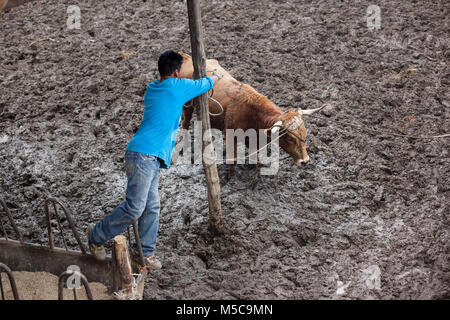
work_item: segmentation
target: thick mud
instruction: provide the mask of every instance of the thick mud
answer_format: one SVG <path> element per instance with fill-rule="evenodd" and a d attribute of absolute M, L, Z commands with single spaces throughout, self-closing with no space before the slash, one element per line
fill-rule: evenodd
<path fill-rule="evenodd" d="M 208 209 L 204 173 L 201 165 L 176 165 L 161 173 L 160 190 L 162 204 L 158 250 L 164 269 L 151 272 L 144 295 L 145 299 L 420 299 L 450 299 L 449 267 L 450 139 L 415 139 L 395 135 L 436 135 L 450 132 L 450 126 L 448 1 L 376 1 L 381 10 L 381 29 L 370 31 L 366 24 L 366 11 L 371 1 L 292 1 L 202 1 L 207 57 L 216 59 L 239 80 L 251 85 L 286 110 L 291 107 L 314 108 L 326 102 L 332 106 L 318 115 L 307 119 L 309 164 L 299 169 L 288 159 L 282 162 L 277 176 L 262 176 L 251 166 L 238 165 L 235 175 L 225 184 L 226 166 L 220 166 L 223 214 L 228 230 L 223 236 L 213 236 L 208 230 Z M 110 212 L 124 197 L 126 179 L 123 169 L 124 148 L 139 125 L 143 112 L 143 96 L 147 84 L 154 79 L 158 54 L 167 49 L 191 51 L 186 7 L 182 1 L 90 1 L 80 2 L 81 30 L 66 29 L 67 9 L 74 1 L 37 1 L 0 13 L 0 189 L 27 241 L 47 244 L 42 200 L 51 195 L 61 198 L 71 209 L 80 231 Z M 76 240 L 69 237 L 69 245 L 76 247 Z"/>

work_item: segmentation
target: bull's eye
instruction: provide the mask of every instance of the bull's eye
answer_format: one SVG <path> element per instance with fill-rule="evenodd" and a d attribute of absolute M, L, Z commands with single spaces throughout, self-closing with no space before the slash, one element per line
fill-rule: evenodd
<path fill-rule="evenodd" d="M 295 142 L 295 138 L 294 140 L 289 134 L 286 134 L 286 138 L 287 142 L 291 143 Z"/>

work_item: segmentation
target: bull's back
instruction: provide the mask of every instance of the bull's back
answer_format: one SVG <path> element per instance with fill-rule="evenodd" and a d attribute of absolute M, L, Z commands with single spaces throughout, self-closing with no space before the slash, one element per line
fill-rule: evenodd
<path fill-rule="evenodd" d="M 220 65 L 218 61 L 214 59 L 208 59 L 206 62 L 206 70 L 211 71 L 216 70 L 222 74 L 223 78 L 215 84 L 212 97 L 220 103 L 224 109 L 222 114 L 218 116 L 210 116 L 211 126 L 222 131 L 225 127 L 230 128 L 231 123 L 226 124 L 228 119 L 238 120 L 236 117 L 238 113 L 238 109 L 242 107 L 245 94 L 243 87 L 249 87 L 241 83 L 231 76 L 231 74 L 222 67 Z M 192 59 L 190 56 L 182 52 L 178 52 L 183 56 L 184 61 L 180 73 L 181 77 L 186 78 L 192 78 L 194 69 Z M 221 112 L 221 107 L 210 98 L 209 103 L 210 112 L 216 114 Z M 186 128 L 186 123 L 182 125 Z"/>

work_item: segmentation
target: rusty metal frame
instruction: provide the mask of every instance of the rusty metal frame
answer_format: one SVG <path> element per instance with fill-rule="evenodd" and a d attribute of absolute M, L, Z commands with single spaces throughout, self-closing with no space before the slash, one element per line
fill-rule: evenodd
<path fill-rule="evenodd" d="M 24 243 L 23 238 L 16 224 L 15 223 L 4 199 L 0 197 L 0 203 L 2 206 L 7 216 L 10 223 L 13 228 L 15 233 L 21 244 L 23 244 Z M 8 236 L 6 232 L 6 230 L 3 224 L 0 219 L 2 230 L 2 231 L 4 234 L 5 239 L 8 241 Z"/>
<path fill-rule="evenodd" d="M 63 275 L 67 270 L 67 266 L 76 265 L 84 272 L 82 279 L 103 283 L 108 289 L 110 293 L 118 290 L 120 283 L 118 271 L 115 263 L 114 258 L 107 257 L 105 261 L 99 261 L 93 255 L 88 254 L 77 231 L 71 214 L 67 207 L 57 198 L 51 197 L 45 200 L 45 211 L 49 242 L 49 247 L 24 242 L 23 238 L 13 219 L 4 199 L 0 197 L 0 214 L 2 206 L 17 236 L 18 240 L 14 240 L 8 237 L 3 222 L 0 226 L 4 234 L 3 239 L 0 235 L 0 260 L 8 265 L 13 270 L 17 271 L 40 272 L 48 272 L 55 275 Z M 67 245 L 58 211 L 58 206 L 62 209 L 71 230 L 78 244 L 80 251 L 70 250 Z M 57 225 L 61 232 L 65 248 L 54 247 L 54 238 L 51 223 L 52 218 L 56 218 Z"/>
<path fill-rule="evenodd" d="M 51 218 L 52 216 L 50 212 L 49 207 L 50 203 L 52 203 L 55 216 L 59 228 L 61 233 L 66 250 L 68 250 L 67 245 L 62 228 L 57 209 L 57 203 L 61 207 L 65 215 L 73 234 L 77 241 L 80 249 L 82 253 L 87 254 L 83 244 L 77 231 L 71 215 L 68 210 L 59 199 L 54 197 L 49 197 L 45 202 L 45 211 L 47 219 L 47 224 L 49 245 L 51 249 L 55 249 L 53 235 L 51 224 Z"/>
<path fill-rule="evenodd" d="M 22 245 L 17 240 L 12 240 L 6 241 L 0 237 L 0 261 L 6 262 L 11 269 L 17 271 L 40 272 L 48 272 L 57 276 L 66 271 L 68 266 L 73 265 L 78 265 L 89 281 L 102 283 L 108 288 L 109 292 L 117 291 L 119 287 L 120 283 L 118 272 L 114 262 L 110 257 L 103 261 L 97 260 L 94 256 L 82 253 L 78 251 L 68 250 L 56 247 L 52 249 L 38 245 L 26 243 Z"/>
<path fill-rule="evenodd" d="M 49 247 L 29 243 L 25 243 L 4 200 L 0 197 L 0 202 L 19 240 L 9 239 L 3 223 L 0 224 L 4 234 L 4 238 L 0 238 L 0 261 L 6 262 L 12 270 L 34 272 L 48 272 L 55 275 L 59 275 L 58 286 L 58 298 L 62 300 L 64 280 L 75 272 L 67 269 L 68 265 L 77 265 L 84 273 L 78 272 L 82 281 L 89 299 L 93 299 L 87 278 L 91 281 L 103 283 L 110 293 L 118 291 L 121 283 L 120 276 L 116 263 L 114 251 L 112 257 L 108 257 L 103 261 L 99 261 L 92 255 L 87 253 L 72 218 L 71 212 L 57 197 L 51 197 L 45 200 L 44 208 L 45 210 Z M 137 282 L 139 292 L 143 292 L 144 279 L 148 272 L 145 266 L 145 262 L 138 229 L 138 222 L 134 221 L 131 226 L 137 247 L 138 261 L 132 260 L 133 269 L 138 270 L 141 275 Z M 69 250 L 58 211 L 58 206 L 62 209 L 68 223 L 81 251 Z M 51 223 L 54 217 L 64 244 L 64 248 L 55 247 L 54 236 Z M 128 229 L 128 241 L 131 241 L 130 227 Z M 76 293 L 74 288 L 74 298 L 76 299 Z M 8 273 L 11 279 L 13 273 Z"/>
<path fill-rule="evenodd" d="M 8 276 L 13 295 L 15 301 L 16 300 L 20 300 L 20 298 L 17 289 L 16 283 L 12 272 L 10 268 L 6 265 L 2 263 L 0 263 L 0 283 L 2 298 L 2 300 L 5 300 L 3 289 L 1 274 L 1 272 L 5 272 Z"/>

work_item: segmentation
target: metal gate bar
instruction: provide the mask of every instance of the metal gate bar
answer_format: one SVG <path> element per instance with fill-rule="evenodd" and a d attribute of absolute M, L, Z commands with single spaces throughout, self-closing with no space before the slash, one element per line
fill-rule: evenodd
<path fill-rule="evenodd" d="M 65 280 L 70 276 L 76 273 L 78 277 L 80 277 L 86 292 L 86 294 L 89 300 L 94 300 L 92 294 L 89 284 L 86 277 L 81 273 L 77 271 L 65 271 L 59 276 L 58 285 L 58 300 L 62 300 L 64 299 L 63 292 L 64 280 Z M 74 296 L 75 300 L 77 300 L 75 290 L 74 288 Z"/>
<path fill-rule="evenodd" d="M 15 301 L 16 300 L 20 300 L 15 281 L 13 274 L 10 268 L 6 265 L 2 263 L 0 263 L 0 273 L 3 272 L 5 272 L 8 276 L 13 295 Z M 0 283 L 2 298 L 2 300 L 5 300 L 5 296 L 3 291 L 3 287 L 1 275 L 0 276 Z"/>
<path fill-rule="evenodd" d="M 88 254 L 82 242 L 70 212 L 66 206 L 56 197 L 51 197 L 45 200 L 45 210 L 49 241 L 49 247 L 45 247 L 29 243 L 25 243 L 22 236 L 13 219 L 4 199 L 0 197 L 0 214 L 2 206 L 12 227 L 17 236 L 18 240 L 9 239 L 6 233 L 6 229 L 2 221 L 1 226 L 5 238 L 0 237 L 0 260 L 8 265 L 12 269 L 1 269 L 6 271 L 11 280 L 12 273 L 7 272 L 9 270 L 35 272 L 47 272 L 60 276 L 67 271 L 67 267 L 71 265 L 78 265 L 83 272 L 86 280 L 103 283 L 107 287 L 109 292 L 117 291 L 119 287 L 119 278 L 118 271 L 113 260 L 109 257 L 103 261 L 98 261 L 93 255 Z M 65 238 L 60 217 L 58 211 L 58 207 L 62 208 L 64 215 L 81 251 L 70 250 Z M 52 227 L 51 222 L 52 218 L 55 218 L 63 239 L 65 249 L 61 248 L 55 247 Z M 51 205 L 54 210 L 49 210 Z"/>
<path fill-rule="evenodd" d="M 83 254 L 87 254 L 84 246 L 77 231 L 71 215 L 70 215 L 69 211 L 62 203 L 58 198 L 52 197 L 45 200 L 45 211 L 47 219 L 47 224 L 49 241 L 49 245 L 52 250 L 55 247 L 54 244 L 53 234 L 51 224 L 51 215 L 49 209 L 49 204 L 51 203 L 53 204 L 54 212 L 56 218 L 62 235 L 66 250 L 68 250 L 61 226 L 59 220 L 56 204 L 58 204 L 62 209 L 65 215 L 73 234 L 77 241 L 80 249 Z"/>
<path fill-rule="evenodd" d="M 15 232 L 17 237 L 21 244 L 23 244 L 24 243 L 23 238 L 13 219 L 11 214 L 6 204 L 6 203 L 2 197 L 0 197 L 0 203 L 2 206 L 14 231 Z M 1 223 L 3 232 L 6 240 L 8 240 L 8 237 L 5 229 L 3 223 Z"/>

